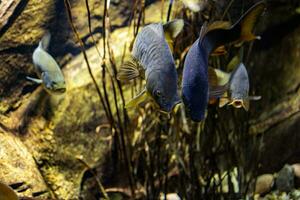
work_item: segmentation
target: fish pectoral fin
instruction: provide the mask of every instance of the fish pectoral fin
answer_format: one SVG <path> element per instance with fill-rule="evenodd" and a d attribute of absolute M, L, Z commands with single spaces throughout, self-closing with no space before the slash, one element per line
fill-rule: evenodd
<path fill-rule="evenodd" d="M 140 76 L 141 76 L 139 69 L 141 67 L 137 60 L 133 58 L 124 63 L 122 67 L 120 69 L 117 75 L 117 79 L 122 81 L 126 81 L 134 79 Z"/>
<path fill-rule="evenodd" d="M 172 39 L 174 40 L 179 34 L 183 29 L 184 25 L 184 20 L 180 19 L 176 19 L 174 20 L 173 20 L 163 25 L 163 27 L 165 35 L 167 35 Z"/>
<path fill-rule="evenodd" d="M 229 98 L 225 97 L 221 97 L 219 100 L 219 106 L 220 108 L 223 107 L 229 103 L 230 103 L 230 102 Z"/>
<path fill-rule="evenodd" d="M 219 98 L 223 96 L 224 96 L 225 93 L 228 89 L 228 84 L 223 85 L 210 87 L 209 88 L 209 98 Z"/>
<path fill-rule="evenodd" d="M 218 47 L 209 55 L 214 56 L 218 56 L 227 54 L 227 53 L 226 49 L 224 45 Z"/>
<path fill-rule="evenodd" d="M 146 90 L 145 88 L 144 90 L 131 100 L 125 105 L 125 107 L 126 109 L 135 107 L 139 105 L 141 103 L 147 100 L 148 98 L 149 100 L 149 94 Z"/>
<path fill-rule="evenodd" d="M 41 84 L 43 81 L 40 79 L 34 78 L 27 76 L 26 75 L 26 79 L 36 83 Z"/>
<path fill-rule="evenodd" d="M 250 96 L 249 95 L 248 100 L 252 100 L 256 101 L 261 99 L 263 97 L 259 96 Z"/>
<path fill-rule="evenodd" d="M 243 108 L 247 111 L 249 111 L 250 102 L 249 99 L 244 99 L 242 102 L 242 104 Z"/>

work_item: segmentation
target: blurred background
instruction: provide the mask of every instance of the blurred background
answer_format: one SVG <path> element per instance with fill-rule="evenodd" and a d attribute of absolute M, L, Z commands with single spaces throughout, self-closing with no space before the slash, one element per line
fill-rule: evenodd
<path fill-rule="evenodd" d="M 144 80 L 140 79 L 129 82 L 121 82 L 116 79 L 117 71 L 128 58 L 136 35 L 147 23 L 166 22 L 169 10 L 171 20 L 177 18 L 185 20 L 184 30 L 175 41 L 174 56 L 180 81 L 185 53 L 198 37 L 203 21 L 228 20 L 234 23 L 257 0 L 203 0 L 203 10 L 194 13 L 180 0 L 174 0 L 171 8 L 168 0 L 132 0 L 128 1 L 110 0 L 5 0 L 0 2 L 0 181 L 12 187 L 20 197 L 30 197 L 34 199 L 174 199 L 256 199 L 300 198 L 299 184 L 300 168 L 300 116 L 300 2 L 296 0 L 268 0 L 266 10 L 258 20 L 254 32 L 262 38 L 238 47 L 228 46 L 226 55 L 209 57 L 209 65 L 228 72 L 233 71 L 229 63 L 237 55 L 242 57 L 249 74 L 251 95 L 261 95 L 262 99 L 251 103 L 249 112 L 229 106 L 220 109 L 216 104 L 209 105 L 206 120 L 197 124 L 187 118 L 182 106 L 176 107 L 169 118 L 160 114 L 151 103 L 145 103 L 138 107 L 126 110 L 123 106 L 144 88 Z M 32 60 L 32 53 L 47 30 L 52 34 L 49 51 L 61 67 L 66 80 L 67 90 L 64 95 L 48 95 L 42 87 L 27 80 L 25 76 L 36 76 Z"/>

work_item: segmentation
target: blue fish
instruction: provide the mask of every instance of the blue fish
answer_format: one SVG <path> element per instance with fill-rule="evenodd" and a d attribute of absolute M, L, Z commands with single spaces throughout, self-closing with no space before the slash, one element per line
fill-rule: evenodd
<path fill-rule="evenodd" d="M 182 83 L 182 99 L 189 117 L 194 121 L 198 122 L 204 119 L 209 97 L 218 96 L 224 93 L 224 87 L 216 88 L 216 91 L 209 91 L 208 76 L 208 59 L 210 54 L 217 48 L 229 43 L 241 43 L 245 41 L 249 41 L 260 38 L 251 32 L 258 17 L 265 9 L 265 2 L 259 2 L 252 7 L 231 27 L 229 23 L 221 22 L 216 22 L 208 26 L 204 24 L 201 30 L 200 36 L 194 43 L 187 53 L 184 64 Z"/>
<path fill-rule="evenodd" d="M 119 71 L 117 77 L 120 80 L 130 80 L 140 76 L 144 77 L 146 81 L 146 86 L 144 90 L 127 104 L 126 103 L 126 108 L 134 107 L 135 106 L 151 97 L 158 106 L 161 111 L 166 112 L 170 112 L 174 106 L 180 102 L 180 100 L 177 89 L 178 79 L 177 73 L 174 60 L 172 53 L 172 45 L 169 46 L 171 39 L 174 39 L 181 31 L 184 25 L 183 20 L 175 20 L 166 24 L 156 23 L 145 26 L 137 36 L 134 43 L 132 53 L 132 58 L 124 64 Z"/>

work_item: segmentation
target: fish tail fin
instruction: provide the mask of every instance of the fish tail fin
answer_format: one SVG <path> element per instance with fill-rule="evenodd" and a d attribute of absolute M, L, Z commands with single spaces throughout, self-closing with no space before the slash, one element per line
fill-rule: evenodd
<path fill-rule="evenodd" d="M 165 38 L 172 52 L 173 52 L 174 46 L 174 41 L 175 39 L 180 33 L 183 29 L 184 25 L 184 20 L 180 19 L 176 19 L 164 24 L 163 25 L 163 26 Z"/>
<path fill-rule="evenodd" d="M 50 44 L 51 36 L 50 32 L 48 31 L 46 31 L 46 32 L 42 38 L 39 44 L 40 47 L 46 51 L 48 50 Z"/>
<path fill-rule="evenodd" d="M 140 76 L 141 76 L 140 72 L 138 68 L 139 66 L 138 62 L 134 59 L 129 59 L 131 60 L 126 61 L 120 69 L 117 75 L 117 79 L 121 81 L 128 81 L 136 78 Z"/>
<path fill-rule="evenodd" d="M 243 15 L 240 18 L 233 26 L 229 26 L 230 23 L 222 21 L 215 22 L 208 26 L 202 26 L 203 30 L 201 30 L 200 38 L 201 44 L 205 46 L 209 54 L 215 49 L 228 43 L 240 43 L 246 41 L 250 41 L 256 39 L 260 39 L 260 36 L 255 36 L 252 32 L 258 18 L 263 12 L 265 10 L 266 4 L 264 1 L 260 1 L 253 6 Z"/>
<path fill-rule="evenodd" d="M 184 26 L 184 20 L 182 19 L 175 19 L 171 21 L 164 24 L 163 26 L 164 32 L 170 34 L 170 37 L 173 39 L 175 39 L 179 34 L 182 30 Z"/>
<path fill-rule="evenodd" d="M 261 37 L 259 36 L 257 36 L 252 32 L 255 25 L 259 16 L 262 14 L 265 9 L 266 5 L 265 1 L 260 1 L 250 8 L 240 19 L 236 24 L 235 26 L 237 26 L 240 32 L 239 42 L 250 41 L 257 39 L 261 39 Z"/>

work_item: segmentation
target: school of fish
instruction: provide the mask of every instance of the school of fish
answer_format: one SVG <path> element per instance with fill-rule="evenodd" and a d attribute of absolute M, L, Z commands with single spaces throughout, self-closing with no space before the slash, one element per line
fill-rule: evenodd
<path fill-rule="evenodd" d="M 123 65 L 120 69 L 117 75 L 117 79 L 124 81 L 132 80 L 138 77 L 144 78 L 146 82 L 145 87 L 140 93 L 124 106 L 128 109 L 132 108 L 143 102 L 150 101 L 154 102 L 160 112 L 170 113 L 177 104 L 183 103 L 187 114 L 192 120 L 197 122 L 202 121 L 205 117 L 207 105 L 214 99 L 219 101 L 219 106 L 222 107 L 227 104 L 239 108 L 243 107 L 245 110 L 249 110 L 249 100 L 259 100 L 260 96 L 249 96 L 249 80 L 247 71 L 243 63 L 240 63 L 232 73 L 223 72 L 217 69 L 209 69 L 208 64 L 209 56 L 213 54 L 217 55 L 226 53 L 224 45 L 231 44 L 237 45 L 260 38 L 252 33 L 253 28 L 258 18 L 264 10 L 266 5 L 264 1 L 257 3 L 248 10 L 232 26 L 229 22 L 217 21 L 210 23 L 205 22 L 202 26 L 199 37 L 192 45 L 189 49 L 185 57 L 181 83 L 181 87 L 178 87 L 178 76 L 173 55 L 173 45 L 176 38 L 182 31 L 184 27 L 184 21 L 181 19 L 176 19 L 165 24 L 159 23 L 153 23 L 144 27 L 136 36 L 130 58 Z M 47 51 L 49 47 L 51 36 L 49 32 L 46 32 L 32 56 L 34 66 L 38 78 L 27 77 L 27 79 L 42 85 L 47 92 L 51 94 L 63 94 L 66 90 L 66 85 L 63 73 L 55 60 Z M 201 5 L 205 3 L 205 0 L 200 1 L 195 0 L 191 1 L 182 0 L 183 3 L 194 12 L 201 12 Z"/>
<path fill-rule="evenodd" d="M 192 45 L 189 49 L 185 57 L 180 91 L 182 100 L 187 114 L 191 120 L 198 122 L 202 121 L 205 117 L 207 105 L 211 99 L 218 99 L 220 108 L 227 104 L 239 108 L 243 107 L 247 112 L 249 109 L 249 100 L 259 100 L 261 96 L 249 96 L 249 82 L 248 73 L 243 63 L 239 63 L 232 73 L 227 73 L 217 69 L 209 69 L 208 64 L 209 56 L 213 54 L 217 55 L 225 53 L 225 45 L 229 44 L 240 45 L 244 42 L 248 42 L 260 38 L 252 33 L 255 23 L 265 9 L 266 5 L 264 0 L 255 4 L 249 9 L 232 25 L 228 22 L 220 21 L 216 21 L 210 24 L 206 23 L 202 25 L 199 37 Z M 126 108 L 134 107 L 150 98 L 159 106 L 159 109 L 165 112 L 171 112 L 173 107 L 181 101 L 178 94 L 177 81 L 178 77 L 172 53 L 172 42 L 181 31 L 184 24 L 182 20 L 175 20 L 163 25 L 162 23 L 146 25 L 137 35 L 132 52 L 132 58 L 123 65 L 120 70 L 118 75 L 118 79 L 123 81 L 132 79 L 140 76 L 146 80 L 146 86 L 144 90 L 126 105 Z M 200 5 L 201 1 L 182 1 L 187 5 Z M 194 10 L 199 12 L 199 9 Z"/>

